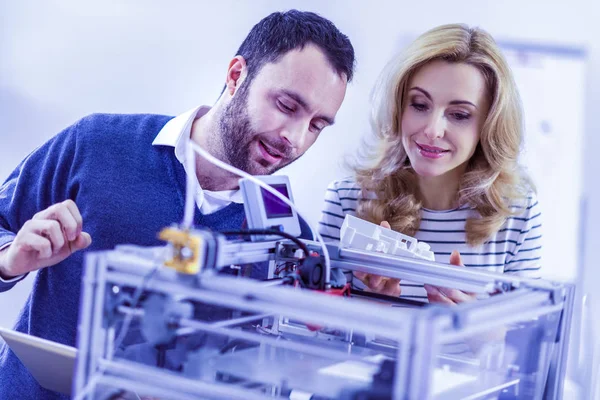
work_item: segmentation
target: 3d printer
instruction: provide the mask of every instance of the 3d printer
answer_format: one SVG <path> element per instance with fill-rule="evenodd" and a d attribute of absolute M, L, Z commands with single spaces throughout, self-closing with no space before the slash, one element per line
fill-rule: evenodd
<path fill-rule="evenodd" d="M 119 247 L 113 251 L 87 254 L 78 337 L 79 351 L 74 389 L 77 399 L 143 398 L 186 399 L 553 399 L 561 398 L 574 290 L 570 285 L 470 270 L 437 263 L 425 243 L 350 217 L 344 223 L 341 242 L 322 245 L 319 241 L 300 238 L 300 222 L 294 210 L 277 195 L 246 180 L 239 185 L 244 192 L 248 229 L 237 232 L 218 232 L 169 228 L 161 236 L 170 243 L 162 248 Z M 463 290 L 482 295 L 478 301 L 451 307 L 407 301 L 363 292 L 349 293 L 343 271 L 358 271 Z M 291 189 L 286 177 L 269 177 L 264 180 L 279 193 L 291 200 Z M 251 269 L 265 271 L 262 279 L 248 279 Z"/>

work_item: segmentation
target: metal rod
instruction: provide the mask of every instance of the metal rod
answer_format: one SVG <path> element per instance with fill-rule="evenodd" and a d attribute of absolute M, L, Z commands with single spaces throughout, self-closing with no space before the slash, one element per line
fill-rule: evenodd
<path fill-rule="evenodd" d="M 97 381 L 110 386 L 124 388 L 129 386 L 134 391 L 148 394 L 149 388 L 153 389 L 152 394 L 162 397 L 181 399 L 185 396 L 193 395 L 185 398 L 196 399 L 198 395 L 204 398 L 211 396 L 218 399 L 265 400 L 269 398 L 259 394 L 240 389 L 229 385 L 204 382 L 197 379 L 191 380 L 167 371 L 156 368 L 124 361 L 112 361 L 101 359 L 99 363 L 105 371 L 105 375 Z M 133 379 L 139 382 L 133 384 L 126 378 Z"/>
<path fill-rule="evenodd" d="M 282 348 L 303 353 L 325 358 L 329 358 L 338 361 L 342 361 L 353 360 L 368 364 L 378 365 L 378 363 L 368 361 L 359 356 L 349 355 L 344 351 L 330 350 L 324 347 L 315 345 L 282 340 L 268 336 L 258 334 L 254 334 L 238 330 L 231 330 L 224 328 L 216 327 L 212 324 L 195 320 L 181 319 L 180 325 L 186 327 L 191 327 L 206 332 L 224 335 L 240 339 L 272 346 L 278 348 Z"/>
<path fill-rule="evenodd" d="M 459 285 L 466 282 L 481 287 L 488 285 L 494 286 L 498 283 L 504 283 L 544 290 L 554 290 L 558 285 L 553 282 L 531 279 L 486 271 L 481 271 L 468 268 L 449 265 L 417 258 L 412 258 L 345 248 L 329 245 L 338 251 L 330 249 L 332 264 L 340 266 L 347 265 L 355 267 L 362 267 L 366 265 L 374 267 L 394 267 L 390 272 L 399 271 L 420 275 L 420 282 L 427 283 L 427 279 L 443 278 L 447 284 Z"/>
<path fill-rule="evenodd" d="M 516 311 L 510 315 L 502 315 L 495 318 L 490 318 L 484 325 L 476 325 L 474 326 L 472 321 L 465 327 L 457 331 L 444 332 L 440 334 L 440 343 L 451 342 L 467 338 L 471 335 L 482 333 L 500 326 L 504 326 L 521 321 L 528 321 L 540 316 L 560 311 L 562 308 L 561 304 L 554 306 L 546 306 L 546 307 L 523 312 Z"/>
<path fill-rule="evenodd" d="M 81 301 L 81 311 L 80 318 L 77 329 L 78 331 L 78 347 L 80 356 L 76 365 L 76 369 L 74 390 L 78 392 L 85 386 L 85 382 L 89 374 L 90 355 L 91 353 L 90 348 L 93 330 L 91 330 L 95 288 L 98 283 L 96 278 L 97 268 L 97 255 L 93 253 L 86 254 L 84 264 Z"/>
<path fill-rule="evenodd" d="M 377 334 L 393 338 L 398 336 L 405 326 L 403 321 L 411 318 L 415 310 L 400 308 L 383 308 L 374 304 L 354 299 L 345 299 L 307 291 L 302 291 L 287 287 L 263 287 L 261 283 L 245 279 L 239 279 L 228 277 L 214 276 L 201 283 L 201 289 L 184 285 L 177 282 L 161 281 L 154 280 L 148 283 L 148 290 L 170 294 L 199 301 L 253 312 L 289 315 L 307 322 L 343 329 L 355 329 L 360 332 Z M 107 275 L 107 281 L 133 286 L 139 285 L 141 278 L 110 271 Z"/>
<path fill-rule="evenodd" d="M 217 327 L 227 327 L 239 325 L 265 318 L 273 316 L 273 314 L 269 313 L 265 313 L 257 315 L 250 316 L 237 318 L 229 320 L 219 321 L 213 323 L 210 325 Z"/>
<path fill-rule="evenodd" d="M 213 322 L 210 325 L 217 327 L 226 327 L 239 325 L 261 319 L 273 316 L 273 314 L 269 313 L 260 314 L 232 319 Z M 116 309 L 121 313 L 127 315 L 132 315 L 139 318 L 145 315 L 145 311 L 140 308 L 133 308 L 126 306 L 120 306 Z"/>

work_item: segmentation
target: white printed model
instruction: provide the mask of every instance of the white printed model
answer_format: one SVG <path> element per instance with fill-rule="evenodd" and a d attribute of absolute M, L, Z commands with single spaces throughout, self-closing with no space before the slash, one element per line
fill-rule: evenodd
<path fill-rule="evenodd" d="M 345 248 L 378 252 L 393 255 L 421 258 L 435 262 L 435 257 L 428 244 L 424 242 L 420 242 L 414 238 L 394 231 L 347 214 L 341 228 L 340 237 L 340 247 Z"/>

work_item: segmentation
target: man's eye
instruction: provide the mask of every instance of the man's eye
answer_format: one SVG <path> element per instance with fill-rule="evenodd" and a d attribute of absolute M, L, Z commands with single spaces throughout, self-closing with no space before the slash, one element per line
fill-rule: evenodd
<path fill-rule="evenodd" d="M 311 128 L 313 131 L 314 132 L 318 133 L 322 131 L 324 128 L 324 126 L 316 124 L 311 124 Z"/>
<path fill-rule="evenodd" d="M 294 112 L 294 109 L 291 107 L 280 101 L 278 101 L 278 104 L 281 110 L 289 113 Z"/>

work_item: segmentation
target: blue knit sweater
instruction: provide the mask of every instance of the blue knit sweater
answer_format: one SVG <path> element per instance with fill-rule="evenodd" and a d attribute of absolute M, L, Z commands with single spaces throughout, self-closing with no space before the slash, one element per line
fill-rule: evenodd
<path fill-rule="evenodd" d="M 83 218 L 83 229 L 91 234 L 93 242 L 88 249 L 76 253 L 59 264 L 39 270 L 33 289 L 16 323 L 16 330 L 75 347 L 80 291 L 81 271 L 84 252 L 114 248 L 118 244 L 136 244 L 146 246 L 162 245 L 156 234 L 164 227 L 180 221 L 184 213 L 185 171 L 175 156 L 173 147 L 152 146 L 152 141 L 171 117 L 152 115 L 112 115 L 98 114 L 84 118 L 63 131 L 27 157 L 0 188 L 0 246 L 13 240 L 16 232 L 36 213 L 56 203 L 69 199 L 76 201 Z M 42 389 L 7 346 L 0 348 L 0 399 L 50 399 L 67 397 Z M 203 215 L 196 209 L 195 224 L 217 230 L 236 229 L 241 227 L 244 217 L 243 205 L 234 203 L 211 215 Z M 0 291 L 8 290 L 13 284 L 0 285 Z"/>

